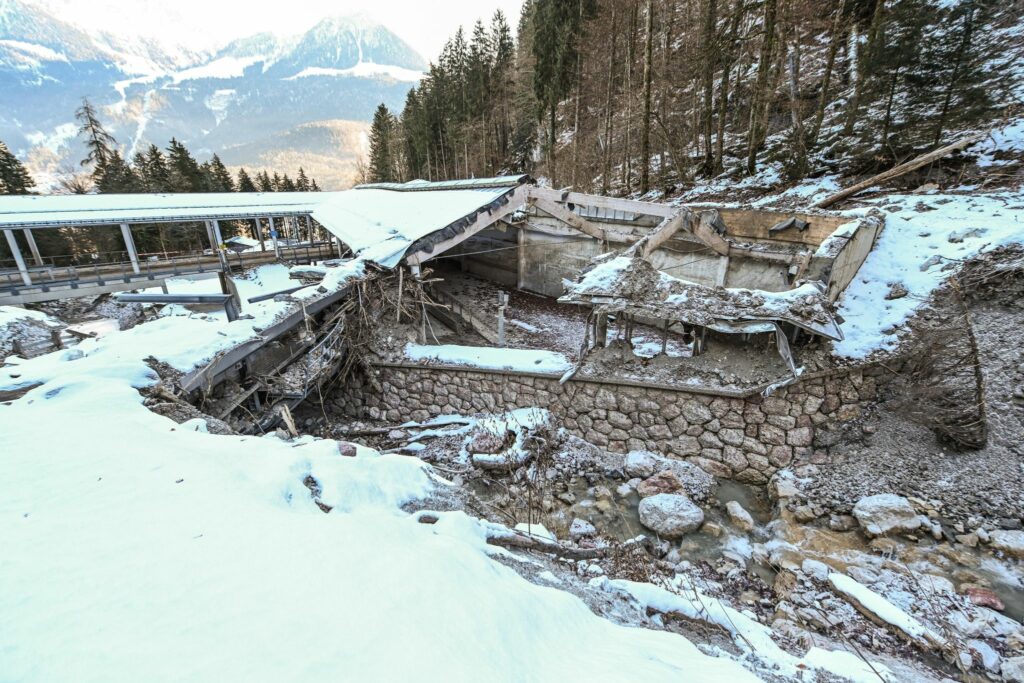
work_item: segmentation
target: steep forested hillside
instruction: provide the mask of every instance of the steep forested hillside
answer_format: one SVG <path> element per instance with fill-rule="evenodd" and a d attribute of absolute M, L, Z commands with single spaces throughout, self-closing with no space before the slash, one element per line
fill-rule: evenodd
<path fill-rule="evenodd" d="M 684 187 L 702 178 L 755 176 L 768 185 L 824 175 L 858 175 L 878 171 L 956 138 L 965 131 L 998 128 L 1017 121 L 1014 136 L 1024 138 L 1019 129 L 1023 2 L 976 0 L 526 0 L 515 36 L 500 13 L 486 26 L 480 21 L 468 37 L 461 31 L 450 40 L 419 87 L 410 93 L 402 113 L 378 109 L 366 175 L 372 179 L 445 178 L 524 170 L 549 177 L 553 185 L 600 191 L 637 192 Z M 932 180 L 943 182 L 943 168 L 927 168 Z M 945 172 L 959 173 L 963 167 L 952 163 Z"/>

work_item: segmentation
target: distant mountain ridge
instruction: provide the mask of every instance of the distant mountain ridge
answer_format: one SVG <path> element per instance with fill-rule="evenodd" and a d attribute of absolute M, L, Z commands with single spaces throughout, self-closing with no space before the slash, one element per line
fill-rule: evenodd
<path fill-rule="evenodd" d="M 152 143 L 162 147 L 175 136 L 201 157 L 217 151 L 226 164 L 269 169 L 274 160 L 310 161 L 305 168 L 327 188 L 347 185 L 374 109 L 381 101 L 400 109 L 409 89 L 428 66 L 417 52 L 388 29 L 363 16 L 328 17 L 301 35 L 283 37 L 265 32 L 237 39 L 208 54 L 156 45 L 153 41 L 119 39 L 107 34 L 93 35 L 21 0 L 0 0 L 0 102 L 0 138 L 29 165 L 44 187 L 58 171 L 81 158 L 81 146 L 76 140 L 73 113 L 85 96 L 98 106 L 105 121 L 128 157 Z"/>

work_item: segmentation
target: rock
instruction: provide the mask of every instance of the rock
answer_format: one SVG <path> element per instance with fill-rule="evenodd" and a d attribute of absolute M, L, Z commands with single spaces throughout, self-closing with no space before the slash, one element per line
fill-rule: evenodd
<path fill-rule="evenodd" d="M 670 470 L 664 470 L 642 481 L 637 487 L 637 492 L 641 498 L 645 498 L 662 493 L 675 493 L 681 491 L 683 487 L 678 477 Z"/>
<path fill-rule="evenodd" d="M 774 500 L 778 500 L 797 496 L 800 492 L 796 479 L 791 472 L 783 470 L 776 473 L 769 481 L 768 490 L 770 497 Z"/>
<path fill-rule="evenodd" d="M 801 565 L 801 571 L 809 576 L 823 582 L 827 580 L 830 571 L 829 567 L 825 563 L 811 559 L 805 559 Z"/>
<path fill-rule="evenodd" d="M 708 521 L 701 528 L 702 532 L 706 533 L 716 538 L 720 537 L 722 535 L 723 531 L 722 527 L 717 523 Z"/>
<path fill-rule="evenodd" d="M 968 641 L 967 644 L 975 660 L 986 670 L 992 672 L 998 672 L 1001 664 L 1001 658 L 997 652 L 989 645 L 981 640 L 974 639 Z"/>
<path fill-rule="evenodd" d="M 857 527 L 857 519 L 850 515 L 842 515 L 834 514 L 830 516 L 828 525 L 831 530 L 844 532 L 849 531 Z"/>
<path fill-rule="evenodd" d="M 801 523 L 808 523 L 813 521 L 818 517 L 811 505 L 802 505 L 796 507 L 792 510 L 795 520 Z"/>
<path fill-rule="evenodd" d="M 1003 660 L 1001 670 L 1002 680 L 1008 683 L 1024 683 L 1024 655 Z"/>
<path fill-rule="evenodd" d="M 754 527 L 754 521 L 748 511 L 746 511 L 738 501 L 733 500 L 726 503 L 726 509 L 732 523 L 741 530 L 747 532 L 751 531 Z"/>
<path fill-rule="evenodd" d="M 1020 558 L 1024 558 L 1024 531 L 1014 530 L 1003 530 L 1001 529 L 990 532 L 990 543 L 992 547 L 1014 557 Z"/>
<path fill-rule="evenodd" d="M 597 535 L 597 529 L 593 524 L 586 520 L 579 518 L 574 518 L 571 523 L 569 529 L 569 535 L 572 540 L 576 541 L 586 537 L 592 537 Z"/>
<path fill-rule="evenodd" d="M 970 601 L 976 605 L 993 609 L 1001 612 L 1005 610 L 1005 606 L 1003 602 L 994 592 L 987 588 L 979 586 L 972 585 L 964 587 L 963 592 Z"/>
<path fill-rule="evenodd" d="M 474 435 L 467 447 L 468 453 L 491 454 L 496 454 L 501 452 L 505 447 L 504 439 L 489 431 L 485 430 L 481 430 Z"/>
<path fill-rule="evenodd" d="M 662 493 L 643 499 L 639 505 L 639 514 L 641 523 L 665 538 L 678 538 L 700 527 L 704 520 L 704 513 L 687 496 L 679 494 Z"/>
<path fill-rule="evenodd" d="M 648 478 L 661 468 L 659 462 L 660 458 L 655 454 L 649 451 L 631 451 L 626 455 L 624 467 L 627 474 L 632 477 Z"/>
<path fill-rule="evenodd" d="M 866 534 L 870 536 L 879 536 L 894 532 L 908 532 L 916 530 L 921 527 L 921 520 L 908 500 L 895 494 L 880 494 L 860 499 L 853 508 L 853 515 L 864 529 Z"/>
<path fill-rule="evenodd" d="M 977 546 L 979 541 L 978 535 L 974 533 L 970 533 L 968 534 L 959 534 L 955 535 L 955 540 L 960 543 L 968 547 L 973 548 Z"/>
<path fill-rule="evenodd" d="M 896 282 L 892 284 L 891 283 L 889 291 L 885 296 L 885 300 L 893 300 L 906 297 L 909 293 L 906 287 L 900 282 Z"/>
<path fill-rule="evenodd" d="M 347 457 L 355 457 L 357 453 L 357 446 L 352 443 L 344 441 L 338 441 L 336 442 L 339 455 Z"/>

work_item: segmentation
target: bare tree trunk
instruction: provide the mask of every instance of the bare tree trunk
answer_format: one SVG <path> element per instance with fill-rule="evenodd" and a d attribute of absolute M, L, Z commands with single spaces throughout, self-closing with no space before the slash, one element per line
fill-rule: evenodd
<path fill-rule="evenodd" d="M 750 121 L 748 135 L 747 172 L 750 176 L 756 172 L 756 161 L 757 155 L 763 142 L 763 134 L 761 130 L 761 109 L 766 108 L 770 102 L 767 89 L 774 47 L 777 0 L 765 0 L 764 8 L 763 29 L 764 35 L 762 41 L 758 65 L 757 77 L 751 102 Z"/>
<path fill-rule="evenodd" d="M 858 119 L 866 73 L 867 60 L 874 52 L 876 42 L 880 33 L 884 12 L 885 0 L 877 0 L 867 41 L 865 45 L 858 51 L 857 59 L 858 63 L 853 95 L 850 101 L 846 120 L 843 131 L 843 135 L 847 136 L 851 134 Z"/>
<path fill-rule="evenodd" d="M 576 50 L 575 78 L 576 82 L 575 93 L 573 135 L 573 150 L 571 176 L 571 183 L 573 187 L 577 187 L 577 173 L 579 165 L 579 142 L 580 106 L 582 85 L 582 72 L 583 66 L 582 47 Z M 579 40 L 580 45 L 585 44 L 583 26 L 583 0 L 577 0 L 580 31 Z"/>
<path fill-rule="evenodd" d="M 790 107 L 793 132 L 793 145 L 792 154 L 793 162 L 791 174 L 794 178 L 802 178 L 806 174 L 807 164 L 807 154 L 799 91 L 800 63 L 800 36 L 794 25 L 794 33 L 788 59 Z"/>
<path fill-rule="evenodd" d="M 649 189 L 650 167 L 650 134 L 651 112 L 651 94 L 653 46 L 653 31 L 654 27 L 653 16 L 653 0 L 647 0 L 646 7 L 647 14 L 646 21 L 647 32 L 645 50 L 643 84 L 643 110 L 641 130 L 641 163 L 640 194 L 646 194 Z"/>
<path fill-rule="evenodd" d="M 972 5 L 965 17 L 962 32 L 962 38 L 956 54 L 954 68 L 943 99 L 943 103 L 938 120 L 934 137 L 934 144 L 938 144 L 943 132 L 956 84 L 959 79 L 959 74 L 967 48 L 971 43 L 974 25 L 974 9 Z"/>
<path fill-rule="evenodd" d="M 632 119 L 632 75 L 635 58 L 636 35 L 638 6 L 635 1 L 631 4 L 630 25 L 627 48 L 626 75 L 626 92 L 627 102 L 623 173 L 623 183 L 626 195 L 632 191 L 632 151 L 631 147 Z"/>
<path fill-rule="evenodd" d="M 714 156 L 711 175 L 722 173 L 723 167 L 724 138 L 729 104 L 731 75 L 735 57 L 736 43 L 740 21 L 745 11 L 745 5 L 743 0 L 737 0 L 737 6 L 733 9 L 725 50 L 722 57 L 722 76 L 720 84 L 718 103 L 718 113 Z"/>
<path fill-rule="evenodd" d="M 845 34 L 843 27 L 843 21 L 845 6 L 845 2 L 841 2 L 838 8 L 832 25 L 829 49 L 824 70 L 819 99 L 812 127 L 807 139 L 807 146 L 812 149 L 816 146 L 828 100 L 828 94 L 831 83 L 835 62 L 839 47 Z"/>
<path fill-rule="evenodd" d="M 703 102 L 701 126 L 703 135 L 704 151 L 704 160 L 702 166 L 702 173 L 709 176 L 713 174 L 714 166 L 714 154 L 712 144 L 713 106 L 713 90 L 714 76 L 718 63 L 716 32 L 717 12 L 717 0 L 706 0 L 701 44 L 702 48 L 703 75 Z"/>
<path fill-rule="evenodd" d="M 606 101 L 605 108 L 605 122 L 604 139 L 605 143 L 602 179 L 602 193 L 608 195 L 610 188 L 610 184 L 613 124 L 614 67 L 616 55 L 617 37 L 616 7 L 613 3 L 611 13 L 611 48 L 609 52 Z"/>

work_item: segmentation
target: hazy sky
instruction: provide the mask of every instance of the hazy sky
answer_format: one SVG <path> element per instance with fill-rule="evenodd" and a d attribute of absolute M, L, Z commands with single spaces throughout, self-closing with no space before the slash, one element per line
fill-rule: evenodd
<path fill-rule="evenodd" d="M 59 17 L 87 28 L 102 28 L 116 34 L 131 34 L 158 38 L 169 43 L 181 43 L 193 49 L 204 49 L 220 45 L 233 38 L 264 31 L 286 34 L 302 32 L 325 16 L 364 13 L 388 27 L 428 59 L 434 59 L 446 39 L 462 24 L 469 28 L 478 17 L 487 21 L 497 8 L 503 9 L 514 32 L 523 0 L 270 0 L 31 0 L 54 11 Z"/>

